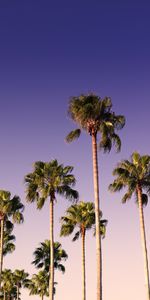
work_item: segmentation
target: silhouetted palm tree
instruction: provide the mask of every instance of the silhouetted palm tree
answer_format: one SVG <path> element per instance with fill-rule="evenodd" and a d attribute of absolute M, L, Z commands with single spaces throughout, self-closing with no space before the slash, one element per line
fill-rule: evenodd
<path fill-rule="evenodd" d="M 26 174 L 25 181 L 27 185 L 27 201 L 32 202 L 36 202 L 38 209 L 41 209 L 45 203 L 45 202 L 49 197 L 50 205 L 50 246 L 51 244 L 50 251 L 50 273 L 49 292 L 50 300 L 53 300 L 54 276 L 54 232 L 53 228 L 54 208 L 54 202 L 56 199 L 56 195 L 60 195 L 70 200 L 74 200 L 78 199 L 78 193 L 72 188 L 75 184 L 75 178 L 73 174 L 72 176 L 73 167 L 69 166 L 64 167 L 62 164 L 58 164 L 58 160 L 53 160 L 48 162 L 37 161 L 34 165 L 34 172 L 27 175 Z"/>
<path fill-rule="evenodd" d="M 14 282 L 13 273 L 10 269 L 6 269 L 2 271 L 2 277 L 1 275 L 2 281 L 2 285 L 1 289 L 3 297 L 4 300 L 10 300 L 13 298 L 11 297 L 16 298 L 17 292 L 15 285 L 14 287 Z"/>
<path fill-rule="evenodd" d="M 41 298 L 41 300 L 44 300 L 44 296 L 48 297 L 49 295 L 49 287 L 48 289 L 49 283 L 49 276 L 47 272 L 45 271 L 41 271 L 37 274 L 34 274 L 32 277 L 32 278 L 28 287 L 30 291 L 29 295 L 39 295 Z M 55 292 L 55 288 L 54 286 L 53 295 Z M 55 282 L 54 284 L 56 284 Z"/>
<path fill-rule="evenodd" d="M 24 209 L 24 205 L 21 202 L 20 198 L 18 196 L 14 196 L 11 200 L 11 194 L 9 191 L 1 190 L 0 191 L 0 230 L 1 228 L 0 237 L 0 287 L 1 285 L 1 275 L 3 263 L 3 246 L 4 234 L 4 230 L 5 222 L 7 222 L 7 227 L 8 225 L 8 218 L 11 218 L 14 223 L 19 223 L 23 222 L 23 215 L 22 213 Z"/>
<path fill-rule="evenodd" d="M 40 243 L 40 247 L 36 248 L 36 249 L 33 254 L 34 254 L 34 261 L 31 263 L 33 264 L 38 268 L 43 268 L 49 275 L 50 269 L 50 241 L 48 240 L 46 240 L 42 243 Z M 60 243 L 58 242 L 54 242 L 54 268 L 59 270 L 64 273 L 65 272 L 65 268 L 63 264 L 62 265 L 62 261 L 65 261 L 68 257 L 68 256 L 64 249 L 62 249 L 62 247 Z"/>
<path fill-rule="evenodd" d="M 78 202 L 80 203 L 71 206 L 67 209 L 66 214 L 66 215 L 61 218 L 62 223 L 61 230 L 61 236 L 67 236 L 73 233 L 73 232 L 77 227 L 77 230 L 73 238 L 73 241 L 76 241 L 81 235 L 82 241 L 82 300 L 86 300 L 86 282 L 85 261 L 85 239 L 86 231 L 90 229 L 93 229 L 95 234 L 95 213 L 94 204 L 90 202 Z M 105 235 L 105 228 L 107 221 L 105 220 L 100 220 L 100 227 L 101 235 Z M 102 216 L 102 213 L 100 213 L 100 216 Z"/>
<path fill-rule="evenodd" d="M 133 194 L 135 194 L 137 203 L 138 203 L 140 224 L 141 238 L 144 258 L 145 276 L 146 285 L 147 289 L 147 299 L 150 300 L 150 289 L 149 276 L 148 261 L 146 241 L 146 237 L 144 220 L 143 205 L 146 205 L 148 201 L 148 195 L 150 195 L 150 156 L 148 155 L 140 156 L 140 153 L 134 152 L 131 157 L 131 160 L 124 160 L 120 162 L 114 170 L 113 174 L 116 178 L 113 183 L 109 187 L 109 189 L 114 192 L 122 190 L 123 188 L 127 188 L 127 191 L 123 197 L 122 202 L 124 203 L 131 198 Z M 143 193 L 144 190 L 147 193 Z"/>
<path fill-rule="evenodd" d="M 20 290 L 20 288 L 24 287 L 24 288 L 28 287 L 29 283 L 29 278 L 28 280 L 29 274 L 22 269 L 23 270 L 20 270 L 16 269 L 13 273 L 13 282 L 16 287 L 17 291 L 17 300 L 19 300 Z"/>
<path fill-rule="evenodd" d="M 78 97 L 72 97 L 69 104 L 68 113 L 71 119 L 80 127 L 70 132 L 66 138 L 67 143 L 72 141 L 80 136 L 82 130 L 86 132 L 91 136 L 92 140 L 93 164 L 94 193 L 95 195 L 95 207 L 96 229 L 96 246 L 97 268 L 97 300 L 102 300 L 102 263 L 101 246 L 100 225 L 99 210 L 100 212 L 99 195 L 99 181 L 98 168 L 97 145 L 97 138 L 100 134 L 100 140 L 99 145 L 102 150 L 110 152 L 113 144 L 119 152 L 121 146 L 121 142 L 119 137 L 116 133 L 117 130 L 122 129 L 125 123 L 125 116 L 117 115 L 112 111 L 112 103 L 110 98 L 106 97 L 102 100 L 99 96 L 92 94 L 87 95 L 82 95 Z"/>

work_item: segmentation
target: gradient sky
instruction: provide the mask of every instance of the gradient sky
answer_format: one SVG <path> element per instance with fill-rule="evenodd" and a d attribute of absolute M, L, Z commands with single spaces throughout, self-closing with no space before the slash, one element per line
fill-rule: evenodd
<path fill-rule="evenodd" d="M 92 163 L 91 158 L 91 138 L 83 134 L 78 142 L 68 145 L 64 141 L 65 136 L 75 125 L 67 118 L 67 109 L 69 97 L 92 91 L 103 97 L 107 95 L 112 98 L 114 112 L 126 115 L 126 125 L 120 134 L 122 141 L 122 153 L 116 154 L 114 150 L 108 155 L 99 154 L 101 207 L 104 217 L 108 219 L 107 235 L 103 242 L 103 272 L 104 300 L 139 300 L 147 298 L 144 283 L 143 259 L 140 238 L 138 211 L 133 199 L 126 205 L 121 205 L 121 194 L 110 194 L 107 188 L 112 179 L 112 170 L 120 159 L 128 158 L 135 149 L 142 154 L 149 154 L 150 144 L 149 134 L 150 122 L 149 114 L 150 104 L 150 0 L 115 1 L 110 0 L 102 1 L 98 0 L 54 1 L 46 0 L 6 1 L 0 0 L 0 139 L 1 143 L 0 168 L 0 188 L 10 190 L 13 194 L 18 194 L 26 205 L 25 214 L 25 224 L 15 227 L 16 241 L 16 251 L 5 258 L 4 265 L 8 268 L 23 268 L 31 274 L 37 272 L 31 264 L 33 252 L 40 242 L 49 237 L 49 218 L 48 203 L 40 212 L 36 210 L 35 205 L 27 205 L 25 199 L 24 175 L 32 170 L 32 163 L 37 160 L 47 161 L 54 158 L 58 159 L 60 163 L 73 165 L 81 200 L 93 201 Z M 56 280 L 58 284 L 55 299 L 72 300 L 81 299 L 81 241 L 72 242 L 71 237 L 59 239 L 60 224 L 59 219 L 69 204 L 65 199 L 58 198 L 55 208 L 55 240 L 59 240 L 69 255 L 65 275 L 56 274 Z M 96 278 L 95 241 L 90 232 L 87 237 L 87 300 L 96 300 Z M 145 220 L 147 232 L 147 246 L 150 254 L 150 215 L 149 204 L 145 210 Z M 22 291 L 22 300 L 38 300 L 38 297 L 29 297 L 27 291 Z"/>

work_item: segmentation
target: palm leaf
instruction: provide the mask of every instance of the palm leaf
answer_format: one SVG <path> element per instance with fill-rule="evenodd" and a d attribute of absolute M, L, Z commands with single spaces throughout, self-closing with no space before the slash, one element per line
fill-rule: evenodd
<path fill-rule="evenodd" d="M 68 142 L 69 143 L 79 138 L 81 133 L 81 130 L 79 129 L 77 129 L 72 131 L 66 136 L 66 140 L 65 138 L 66 142 Z"/>

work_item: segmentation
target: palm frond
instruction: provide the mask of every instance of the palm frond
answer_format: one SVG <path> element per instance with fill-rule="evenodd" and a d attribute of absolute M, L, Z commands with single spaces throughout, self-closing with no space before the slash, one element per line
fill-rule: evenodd
<path fill-rule="evenodd" d="M 116 191 L 120 191 L 123 187 L 127 187 L 127 191 L 125 194 L 122 199 L 123 204 L 124 203 L 131 198 L 134 193 L 136 197 L 136 202 L 138 202 L 137 190 L 137 186 L 140 186 L 142 194 L 142 199 L 143 205 L 147 205 L 148 200 L 148 196 L 146 195 L 150 195 L 150 156 L 148 155 L 141 156 L 137 151 L 136 153 L 136 151 L 132 153 L 130 160 L 124 160 L 119 163 L 118 164 L 116 168 L 114 169 L 113 174 L 116 178 L 112 184 L 109 187 L 110 190 L 115 192 Z M 147 193 L 143 193 L 144 190 Z"/>
<path fill-rule="evenodd" d="M 65 141 L 69 143 L 79 138 L 81 133 L 81 130 L 79 129 L 77 129 L 72 131 L 66 136 L 65 140 L 67 140 Z"/>
<path fill-rule="evenodd" d="M 66 223 L 62 224 L 60 234 L 60 236 L 66 236 L 70 235 L 73 231 L 74 229 L 74 225 L 72 224 L 64 224 Z"/>
<path fill-rule="evenodd" d="M 114 182 L 113 183 L 109 185 L 108 189 L 112 192 L 120 191 L 124 186 L 123 182 L 117 181 L 119 180 L 114 180 Z"/>
<path fill-rule="evenodd" d="M 148 198 L 147 194 L 142 193 L 142 203 L 143 207 L 146 206 L 147 206 L 148 202 Z M 136 193 L 136 202 L 138 205 L 138 197 Z"/>
<path fill-rule="evenodd" d="M 72 241 L 76 241 L 78 238 L 79 240 L 79 236 L 81 235 L 81 232 L 80 231 L 77 231 L 74 236 L 72 240 Z"/>
<path fill-rule="evenodd" d="M 42 268 L 48 274 L 49 274 L 50 262 L 50 240 L 46 240 L 43 242 L 39 244 L 41 245 L 37 248 L 36 249 L 33 254 L 34 255 L 34 259 L 32 262 L 32 264 L 34 264 L 36 268 L 40 269 Z M 62 261 L 67 261 L 65 260 L 69 257 L 68 256 L 65 250 L 64 250 L 59 242 L 55 242 L 54 245 L 54 268 L 57 269 L 62 270 L 63 273 L 65 269 L 65 266 L 63 269 Z"/>
<path fill-rule="evenodd" d="M 45 203 L 45 200 L 47 200 L 43 197 L 39 197 L 37 201 L 37 209 L 40 209 L 38 210 L 42 209 Z"/>
<path fill-rule="evenodd" d="M 99 148 L 102 149 L 103 149 L 104 153 L 109 152 L 110 152 L 110 151 L 112 147 L 112 140 L 108 137 L 102 136 L 102 137 L 99 144 Z"/>
<path fill-rule="evenodd" d="M 122 115 L 115 115 L 117 116 L 113 116 L 114 126 L 117 130 L 118 130 L 122 129 L 125 125 L 126 120 L 124 116 Z"/>
<path fill-rule="evenodd" d="M 122 199 L 122 203 L 126 203 L 126 201 L 131 199 L 132 195 L 132 192 L 128 191 L 129 192 L 125 193 Z"/>
<path fill-rule="evenodd" d="M 113 133 L 111 137 L 112 139 L 112 141 L 115 147 L 117 152 L 119 152 L 121 149 L 121 140 L 119 136 L 117 134 Z"/>
<path fill-rule="evenodd" d="M 79 193 L 75 190 L 70 187 L 71 186 L 65 185 L 61 185 L 63 186 L 58 186 L 57 189 L 57 193 L 64 196 L 65 198 L 71 201 L 77 202 L 75 201 L 77 201 L 79 197 Z"/>

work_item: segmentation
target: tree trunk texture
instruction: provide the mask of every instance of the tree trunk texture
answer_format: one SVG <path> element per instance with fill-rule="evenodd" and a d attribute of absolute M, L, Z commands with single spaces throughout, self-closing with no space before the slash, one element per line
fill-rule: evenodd
<path fill-rule="evenodd" d="M 17 283 L 17 300 L 19 300 L 19 287 Z"/>
<path fill-rule="evenodd" d="M 83 229 L 82 232 L 82 300 L 86 300 L 86 277 L 85 262 L 85 229 Z"/>
<path fill-rule="evenodd" d="M 4 290 L 4 298 L 2 299 L 6 300 L 6 292 Z"/>
<path fill-rule="evenodd" d="M 142 190 L 140 186 L 138 186 L 137 189 L 138 200 L 139 212 L 140 225 L 141 237 L 142 246 L 143 250 L 144 264 L 145 277 L 145 281 L 147 292 L 147 300 L 150 300 L 150 291 L 149 276 L 148 259 L 147 251 L 146 240 L 145 226 L 144 221 L 144 217 L 142 201 Z"/>
<path fill-rule="evenodd" d="M 53 297 L 54 281 L 54 235 L 53 231 L 54 223 L 54 218 L 53 213 L 54 215 L 53 209 L 54 211 L 53 205 L 54 207 L 53 199 L 50 199 L 50 269 L 49 286 L 49 299 L 52 300 L 53 300 L 54 296 Z"/>
<path fill-rule="evenodd" d="M 1 289 L 1 277 L 3 265 L 3 246 L 4 232 L 4 218 L 1 219 L 0 228 L 0 291 Z"/>
<path fill-rule="evenodd" d="M 93 175 L 94 187 L 95 205 L 95 212 L 96 230 L 96 251 L 97 269 L 97 300 L 102 300 L 102 258 L 101 241 L 100 224 L 99 205 L 99 183 L 98 166 L 97 147 L 97 138 L 96 134 L 92 134 L 92 145 L 93 163 Z"/>

